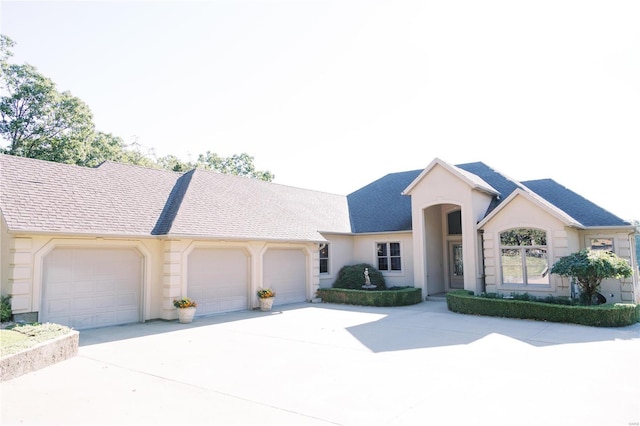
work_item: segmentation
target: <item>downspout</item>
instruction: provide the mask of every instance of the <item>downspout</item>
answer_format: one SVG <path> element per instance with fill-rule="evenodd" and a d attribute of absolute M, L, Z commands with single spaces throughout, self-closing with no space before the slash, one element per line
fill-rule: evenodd
<path fill-rule="evenodd" d="M 637 232 L 634 228 L 634 231 L 629 233 L 629 238 L 631 257 L 630 261 L 631 261 L 632 268 L 634 264 L 636 266 L 633 269 L 634 273 L 632 278 L 632 282 L 634 289 L 634 296 L 636 304 L 640 299 L 640 291 L 637 287 L 640 280 L 640 265 L 638 264 L 636 246 L 636 236 Z"/>
<path fill-rule="evenodd" d="M 483 236 L 484 234 L 484 230 L 480 229 L 482 230 L 478 230 L 480 242 L 480 258 L 482 270 L 481 271 L 481 291 L 482 293 L 486 293 L 486 280 L 485 263 L 484 244 L 484 240 Z"/>

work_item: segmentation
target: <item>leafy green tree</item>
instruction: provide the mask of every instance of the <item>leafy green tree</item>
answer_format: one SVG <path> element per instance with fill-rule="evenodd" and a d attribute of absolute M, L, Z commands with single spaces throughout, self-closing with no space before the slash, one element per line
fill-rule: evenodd
<path fill-rule="evenodd" d="M 87 143 L 94 131 L 91 111 L 85 103 L 68 92 L 58 92 L 54 83 L 48 78 L 39 73 L 35 67 L 27 64 L 22 65 L 10 64 L 7 59 L 11 54 L 8 48 L 14 45 L 8 37 L 2 36 L 0 43 L 2 61 L 0 65 L 0 86 L 3 94 L 0 98 L 0 135 L 9 145 L 2 151 L 7 154 L 67 163 L 77 163 L 86 155 Z"/>
<path fill-rule="evenodd" d="M 168 170 L 179 172 L 187 171 L 195 168 L 195 165 L 189 162 L 186 163 L 182 161 L 174 155 L 168 155 L 161 157 L 157 158 L 156 162 L 159 167 L 163 169 Z"/>
<path fill-rule="evenodd" d="M 126 145 L 121 138 L 108 133 L 99 132 L 95 132 L 89 139 L 85 157 L 77 161 L 78 165 L 89 167 L 96 167 L 105 161 L 126 162 Z"/>
<path fill-rule="evenodd" d="M 596 294 L 603 279 L 612 278 L 618 279 L 631 277 L 633 274 L 633 270 L 627 261 L 619 257 L 613 252 L 602 250 L 594 250 L 584 249 L 580 251 L 561 258 L 551 268 L 550 273 L 568 277 L 573 277 L 577 280 L 581 290 L 581 300 L 583 304 L 588 305 L 594 304 L 596 298 Z"/>
<path fill-rule="evenodd" d="M 59 93 L 54 82 L 38 72 L 36 68 L 27 64 L 20 65 L 8 63 L 15 43 L 7 36 L 0 34 L 0 136 L 8 145 L 0 148 L 0 153 L 85 166 L 94 167 L 107 160 L 181 172 L 198 167 L 224 173 L 250 177 L 272 182 L 274 176 L 271 172 L 256 170 L 253 157 L 245 153 L 222 157 L 210 151 L 200 155 L 195 163 L 183 162 L 174 155 L 169 155 L 156 159 L 152 152 L 145 152 L 137 141 L 127 145 L 121 138 L 111 134 L 96 131 L 91 110 L 83 101 L 67 92 Z"/>
<path fill-rule="evenodd" d="M 235 154 L 230 157 L 220 157 L 218 154 L 208 151 L 204 154 L 200 154 L 196 163 L 196 167 L 217 171 L 222 173 L 255 178 L 266 181 L 271 181 L 276 177 L 270 171 L 262 171 L 256 170 L 253 157 L 245 153 L 239 154 Z"/>

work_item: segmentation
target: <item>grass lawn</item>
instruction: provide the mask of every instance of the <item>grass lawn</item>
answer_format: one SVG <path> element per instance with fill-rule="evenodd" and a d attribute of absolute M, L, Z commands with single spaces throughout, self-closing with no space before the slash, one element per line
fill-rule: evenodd
<path fill-rule="evenodd" d="M 67 334 L 72 330 L 68 327 L 56 324 L 47 323 L 43 324 L 31 324 L 19 325 L 9 329 L 6 328 L 0 329 L 0 355 L 4 356 L 16 353 L 32 347 L 40 343 L 48 341 Z"/>

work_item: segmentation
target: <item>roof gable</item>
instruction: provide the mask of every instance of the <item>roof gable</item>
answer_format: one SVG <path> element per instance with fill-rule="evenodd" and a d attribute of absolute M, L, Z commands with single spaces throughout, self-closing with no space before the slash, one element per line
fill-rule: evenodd
<path fill-rule="evenodd" d="M 403 194 L 406 195 L 410 195 L 415 188 L 434 168 L 438 166 L 442 167 L 460 179 L 473 189 L 482 191 L 492 195 L 498 195 L 499 192 L 479 176 L 459 167 L 451 165 L 437 158 L 436 158 L 404 189 Z"/>
<path fill-rule="evenodd" d="M 533 192 L 525 188 L 517 188 L 494 209 L 485 216 L 478 224 L 478 229 L 481 229 L 495 217 L 499 215 L 501 211 L 507 208 L 515 199 L 520 197 L 524 198 L 529 202 L 541 208 L 541 209 L 565 224 L 569 226 L 582 227 L 582 225 L 563 211 L 545 200 Z"/>
<path fill-rule="evenodd" d="M 482 162 L 476 162 L 457 165 L 457 167 L 479 177 L 497 191 L 497 196 L 494 196 L 485 213 L 485 217 L 491 213 L 494 209 L 514 191 L 519 188 L 524 188 L 521 184 L 513 179 L 509 178 L 493 169 Z"/>

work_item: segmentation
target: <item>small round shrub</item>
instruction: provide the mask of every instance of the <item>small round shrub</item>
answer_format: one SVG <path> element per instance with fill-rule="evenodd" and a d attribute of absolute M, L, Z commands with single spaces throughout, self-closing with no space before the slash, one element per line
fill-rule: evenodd
<path fill-rule="evenodd" d="M 385 290 L 386 288 L 384 277 L 381 272 L 369 264 L 363 263 L 353 265 L 347 265 L 341 268 L 339 272 L 336 280 L 333 284 L 334 288 L 362 290 L 362 287 L 365 283 L 365 278 L 364 274 L 365 268 L 368 268 L 369 275 L 371 283 L 377 287 L 373 290 Z"/>

